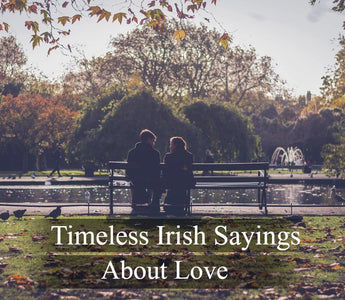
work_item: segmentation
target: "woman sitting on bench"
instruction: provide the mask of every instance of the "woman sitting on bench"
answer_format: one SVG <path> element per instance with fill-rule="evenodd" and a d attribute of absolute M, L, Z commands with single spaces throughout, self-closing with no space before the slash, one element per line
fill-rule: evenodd
<path fill-rule="evenodd" d="M 188 191 L 191 187 L 195 186 L 195 181 L 192 170 L 193 156 L 187 149 L 187 145 L 185 141 L 182 137 L 172 137 L 170 140 L 170 152 L 166 154 L 164 159 L 165 167 L 163 171 L 163 175 L 167 185 L 168 189 L 167 195 L 165 199 L 165 204 L 164 209 L 167 213 L 171 213 L 177 215 L 185 215 L 186 211 L 190 204 L 189 202 Z"/>

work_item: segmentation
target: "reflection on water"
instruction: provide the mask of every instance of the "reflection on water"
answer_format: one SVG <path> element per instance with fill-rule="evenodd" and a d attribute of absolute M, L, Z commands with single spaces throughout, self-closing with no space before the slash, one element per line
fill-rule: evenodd
<path fill-rule="evenodd" d="M 106 186 L 6 186 L 0 186 L 0 202 L 16 203 L 21 202 L 27 202 L 38 203 L 47 202 L 76 203 L 85 202 L 85 192 L 89 191 L 91 195 L 90 200 L 91 203 L 105 203 L 109 202 L 109 192 Z M 339 204 L 339 202 L 332 201 L 330 197 L 330 187 L 326 186 L 285 185 L 270 185 L 267 191 L 267 199 L 269 204 L 317 204 L 328 205 Z M 236 203 L 257 203 L 257 190 L 216 190 L 191 190 L 191 196 L 193 203 L 225 203 L 229 204 Z M 130 191 L 123 189 L 114 190 L 114 203 L 130 203 L 131 199 Z M 337 193 L 345 198 L 345 189 L 337 189 Z"/>

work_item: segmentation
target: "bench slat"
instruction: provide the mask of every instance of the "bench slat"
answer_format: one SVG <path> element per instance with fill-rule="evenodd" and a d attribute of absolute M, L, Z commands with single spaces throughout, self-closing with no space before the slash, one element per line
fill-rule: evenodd
<path fill-rule="evenodd" d="M 245 171 L 245 170 L 249 171 L 258 170 L 268 170 L 269 166 L 270 165 L 266 162 L 261 162 L 257 163 L 193 163 L 192 167 L 194 171 L 206 171 L 210 170 L 217 171 L 231 171 L 238 170 Z M 127 163 L 127 162 L 110 161 L 108 164 L 108 168 L 113 170 L 120 169 L 126 169 Z M 164 164 L 162 162 L 161 164 L 161 168 L 164 168 Z"/>
<path fill-rule="evenodd" d="M 196 181 L 206 183 L 204 182 L 214 183 L 221 182 L 221 183 L 242 182 L 249 182 L 260 183 L 267 182 L 269 178 L 257 176 L 248 177 L 242 176 L 195 176 Z M 129 182 L 130 180 L 128 177 L 119 175 L 120 176 L 116 175 L 108 178 L 110 179 L 108 180 L 120 181 L 124 181 Z"/>

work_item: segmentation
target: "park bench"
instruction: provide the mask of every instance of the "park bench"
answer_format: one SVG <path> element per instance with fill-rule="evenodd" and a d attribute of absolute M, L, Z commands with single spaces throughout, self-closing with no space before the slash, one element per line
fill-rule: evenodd
<path fill-rule="evenodd" d="M 268 172 L 269 164 L 265 162 L 259 162 L 257 163 L 194 163 L 193 166 L 194 175 L 196 180 L 196 186 L 192 189 L 252 189 L 257 190 L 257 197 L 258 205 L 260 210 L 264 209 L 265 214 L 267 215 L 267 205 L 266 192 L 268 180 Z M 127 166 L 127 162 L 109 161 L 108 166 L 110 173 L 109 179 L 110 207 L 110 214 L 113 215 L 114 199 L 114 189 L 131 189 L 132 187 L 129 179 L 124 174 Z M 190 189 L 187 194 L 187 198 L 185 208 L 186 212 L 189 216 L 192 212 L 192 204 L 190 200 Z M 164 164 L 161 164 L 161 168 L 164 169 Z"/>

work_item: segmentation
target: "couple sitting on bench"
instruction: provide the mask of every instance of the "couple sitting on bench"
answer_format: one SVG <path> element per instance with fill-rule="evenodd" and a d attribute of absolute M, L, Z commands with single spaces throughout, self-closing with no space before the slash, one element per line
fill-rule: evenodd
<path fill-rule="evenodd" d="M 160 198 L 166 187 L 168 189 L 164 208 L 167 213 L 171 213 L 177 215 L 184 215 L 186 206 L 189 205 L 189 189 L 195 185 L 195 181 L 192 170 L 193 156 L 187 149 L 187 145 L 183 138 L 179 137 L 172 137 L 170 140 L 170 152 L 166 154 L 164 160 L 163 177 L 161 177 L 160 158 L 160 152 L 153 148 L 157 137 L 149 130 L 145 129 L 140 132 L 140 142 L 136 144 L 134 148 L 129 151 L 127 161 L 128 162 L 126 172 L 133 185 L 132 194 L 132 203 L 133 213 L 143 213 L 142 208 L 144 204 L 148 204 L 148 213 L 155 215 L 159 215 L 160 211 Z"/>

